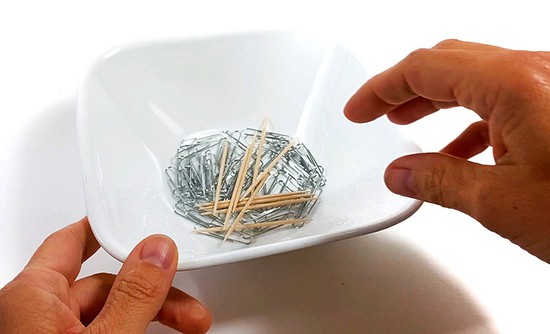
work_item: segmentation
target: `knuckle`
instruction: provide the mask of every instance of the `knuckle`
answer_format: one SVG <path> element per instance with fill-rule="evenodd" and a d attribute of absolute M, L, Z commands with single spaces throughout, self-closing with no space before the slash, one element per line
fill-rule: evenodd
<path fill-rule="evenodd" d="M 466 175 L 459 169 L 454 168 L 450 169 L 443 165 L 438 166 L 433 166 L 429 173 L 424 174 L 421 181 L 423 193 L 426 201 L 440 205 L 446 208 L 451 208 L 468 213 L 474 209 L 471 207 L 477 203 L 478 189 L 476 185 L 479 184 L 478 179 L 475 175 L 470 174 Z"/>
<path fill-rule="evenodd" d="M 445 49 L 455 47 L 457 44 L 462 43 L 460 40 L 451 38 L 449 39 L 447 39 L 443 40 L 435 45 L 434 48 L 437 49 Z"/>
<path fill-rule="evenodd" d="M 546 54 L 538 52 L 524 51 L 509 51 L 507 52 L 502 52 L 495 56 L 494 61 L 498 68 L 505 69 L 498 73 L 498 88 L 499 93 L 495 96 L 492 105 L 496 105 L 511 109 L 514 108 L 519 108 L 523 110 L 538 109 L 541 101 L 547 101 L 547 98 L 550 93 L 550 57 Z M 509 134 L 517 130 L 519 126 L 530 119 L 531 114 L 508 112 L 494 113 L 494 121 L 501 130 L 503 134 Z"/>
<path fill-rule="evenodd" d="M 418 61 L 420 57 L 421 58 L 425 57 L 427 54 L 431 52 L 431 50 L 427 48 L 419 48 L 415 50 L 414 50 L 408 54 L 408 56 L 404 59 L 412 63 Z"/>
<path fill-rule="evenodd" d="M 449 207 L 449 204 L 447 200 L 443 190 L 445 187 L 445 169 L 438 166 L 434 166 L 429 173 L 425 173 L 422 177 L 420 184 L 422 185 L 422 193 L 424 194 L 425 200 L 429 202 L 438 204 L 445 207 Z"/>
<path fill-rule="evenodd" d="M 131 300 L 140 302 L 154 299 L 161 293 L 160 288 L 161 277 L 153 272 L 144 272 L 136 270 L 132 270 L 119 279 L 119 281 L 113 286 L 114 294 L 118 298 L 126 300 Z"/>
<path fill-rule="evenodd" d="M 500 61 L 503 68 L 507 69 L 506 78 L 503 82 L 507 85 L 506 89 L 510 96 L 527 100 L 532 98 L 531 94 L 540 89 L 548 89 L 548 77 L 550 74 L 550 62 L 547 56 L 543 53 L 528 51 L 512 51 L 500 53 Z"/>

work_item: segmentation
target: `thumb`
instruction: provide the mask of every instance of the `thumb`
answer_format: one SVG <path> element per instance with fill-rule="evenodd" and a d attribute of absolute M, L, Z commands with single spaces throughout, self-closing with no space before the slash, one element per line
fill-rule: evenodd
<path fill-rule="evenodd" d="M 114 282 L 103 309 L 93 322 L 89 325 L 89 330 L 93 333 L 95 328 L 99 332 L 116 333 L 143 333 L 162 307 L 172 284 L 177 264 L 177 248 L 175 244 L 170 238 L 160 235 L 154 235 L 145 239 L 136 246 L 129 255 Z"/>
<path fill-rule="evenodd" d="M 493 187 L 495 176 L 490 167 L 478 164 L 456 157 L 440 153 L 421 153 L 402 157 L 394 161 L 387 167 L 384 178 L 387 186 L 394 193 L 441 205 L 445 207 L 459 210 L 475 218 L 479 215 L 480 197 L 488 187 Z"/>

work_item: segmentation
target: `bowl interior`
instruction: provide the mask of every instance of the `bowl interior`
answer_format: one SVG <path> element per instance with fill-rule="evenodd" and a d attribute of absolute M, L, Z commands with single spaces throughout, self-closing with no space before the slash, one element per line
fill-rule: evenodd
<path fill-rule="evenodd" d="M 251 33 L 129 45 L 111 50 L 93 64 L 84 79 L 79 92 L 79 133 L 88 211 L 93 230 L 103 247 L 116 258 L 123 260 L 138 241 L 151 234 L 162 233 L 171 236 L 179 246 L 180 269 L 190 269 L 263 256 L 375 231 L 399 222 L 414 211 L 418 204 L 414 201 L 391 194 L 384 185 L 382 176 L 386 165 L 397 156 L 416 151 L 415 145 L 404 140 L 394 126 L 384 119 L 363 125 L 354 124 L 345 119 L 342 112 L 345 102 L 366 79 L 364 70 L 345 48 L 307 36 L 290 33 Z M 164 173 L 182 140 L 209 130 L 233 130 L 260 126 L 266 116 L 270 121 L 272 130 L 294 136 L 306 144 L 326 171 L 327 183 L 310 223 L 301 228 L 281 228 L 257 238 L 249 245 L 225 242 L 190 232 L 195 225 L 176 215 Z"/>

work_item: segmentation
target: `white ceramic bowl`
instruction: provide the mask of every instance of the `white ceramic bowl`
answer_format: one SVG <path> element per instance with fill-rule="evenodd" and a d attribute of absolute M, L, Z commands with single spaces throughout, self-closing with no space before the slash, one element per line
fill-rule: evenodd
<path fill-rule="evenodd" d="M 256 258 L 374 232 L 397 223 L 411 215 L 419 206 L 419 202 L 392 194 L 383 184 L 383 173 L 387 164 L 397 156 L 418 151 L 415 144 L 403 139 L 396 127 L 383 118 L 368 124 L 355 124 L 345 119 L 342 110 L 347 99 L 366 79 L 363 69 L 345 48 L 308 36 L 286 32 L 259 32 L 132 44 L 113 49 L 97 59 L 88 70 L 79 89 L 78 104 L 78 128 L 88 215 L 93 231 L 103 248 L 114 257 L 123 261 L 135 245 L 146 236 L 157 233 L 167 234 L 177 243 L 179 250 L 179 271 Z M 256 238 L 250 245 L 226 242 L 190 232 L 195 225 L 173 213 L 173 202 L 164 173 L 182 139 L 200 131 L 216 129 L 227 130 L 259 127 L 265 117 L 269 117 L 274 131 L 295 136 L 306 144 L 326 171 L 327 183 L 310 223 L 301 228 L 280 228 Z"/>

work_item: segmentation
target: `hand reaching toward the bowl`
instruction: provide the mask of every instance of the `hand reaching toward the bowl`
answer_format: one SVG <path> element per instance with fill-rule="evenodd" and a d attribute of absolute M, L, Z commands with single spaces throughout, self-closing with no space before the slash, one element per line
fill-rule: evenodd
<path fill-rule="evenodd" d="M 550 186 L 550 53 L 542 52 L 515 51 L 486 45 L 449 40 L 429 49 L 417 50 L 393 67 L 366 82 L 350 100 L 345 108 L 345 115 L 354 122 L 369 122 L 385 114 L 391 121 L 398 124 L 408 124 L 442 108 L 463 106 L 476 112 L 482 119 L 474 123 L 439 153 L 416 154 L 399 158 L 389 165 L 385 174 L 385 181 L 389 189 L 396 193 L 460 210 L 476 219 L 489 229 L 505 237 L 546 262 L 550 262 L 550 207 L 548 197 Z M 484 150 L 489 146 L 493 146 L 494 166 L 479 165 L 466 160 Z"/>
<path fill-rule="evenodd" d="M 78 280 L 76 278 L 84 261 L 97 251 L 99 246 L 91 231 L 87 218 L 79 221 L 51 235 L 43 243 L 20 274 L 0 291 L 0 333 L 143 333 L 151 321 L 158 321 L 183 333 L 205 333 L 210 326 L 211 317 L 207 309 L 196 300 L 183 292 L 171 287 L 177 264 L 177 250 L 173 240 L 159 235 L 149 237 L 139 243 L 129 255 L 117 276 L 106 274 L 98 274 Z"/>

